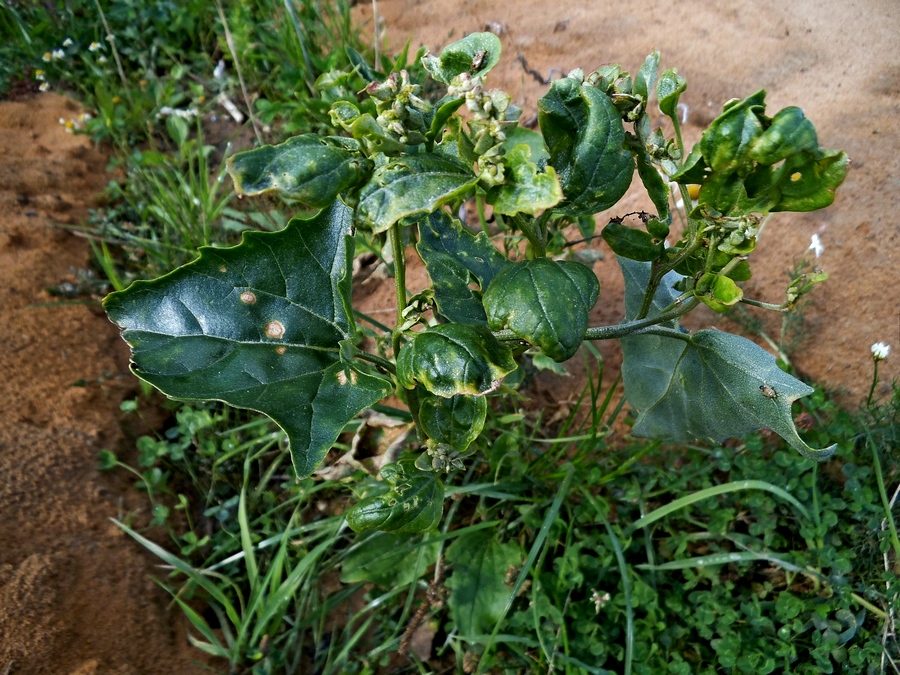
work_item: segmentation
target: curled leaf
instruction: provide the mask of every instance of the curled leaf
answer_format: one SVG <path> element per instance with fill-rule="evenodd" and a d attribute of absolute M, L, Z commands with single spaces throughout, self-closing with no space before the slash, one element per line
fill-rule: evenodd
<path fill-rule="evenodd" d="M 562 199 L 563 195 L 556 173 L 552 166 L 546 166 L 543 171 L 539 171 L 536 165 L 531 159 L 531 147 L 524 143 L 512 147 L 503 160 L 511 170 L 511 176 L 502 184 L 488 190 L 487 201 L 493 205 L 495 213 L 510 215 L 518 213 L 525 213 L 533 215 L 543 210 L 554 206 Z"/>
<path fill-rule="evenodd" d="M 510 329 L 518 337 L 538 347 L 548 356 L 558 362 L 564 361 L 571 357 L 582 343 L 589 319 L 589 313 L 598 300 L 599 282 L 591 270 L 580 263 L 539 258 L 513 264 L 494 278 L 484 295 L 484 306 L 487 313 L 489 326 L 494 330 Z"/>
<path fill-rule="evenodd" d="M 598 88 L 584 85 L 576 78 L 563 78 L 553 82 L 549 92 L 538 101 L 538 118 L 550 156 L 549 164 L 557 171 L 565 199 L 555 208 L 559 212 L 574 216 L 595 214 L 612 206 L 624 195 L 630 185 L 635 166 L 632 156 L 625 146 L 625 132 L 620 114 L 608 96 Z"/>
<path fill-rule="evenodd" d="M 234 181 L 236 194 L 255 195 L 274 192 L 313 208 L 329 206 L 341 192 L 361 182 L 371 170 L 372 163 L 360 154 L 358 143 L 350 139 L 303 134 L 276 146 L 265 146 L 236 154 L 227 160 L 227 170 Z"/>
<path fill-rule="evenodd" d="M 629 227 L 613 220 L 603 230 L 601 235 L 604 240 L 617 255 L 633 260 L 645 262 L 650 262 L 657 259 L 664 253 L 664 242 L 658 238 L 654 237 L 650 232 Z"/>
<path fill-rule="evenodd" d="M 420 153 L 407 155 L 393 159 L 377 169 L 368 183 L 360 190 L 356 216 L 359 224 L 369 228 L 375 233 L 383 232 L 400 220 L 429 214 L 451 200 L 461 197 L 476 185 L 477 179 L 468 167 L 448 155 L 436 153 Z"/>
<path fill-rule="evenodd" d="M 657 95 L 659 108 L 662 113 L 673 119 L 677 117 L 677 107 L 680 96 L 686 89 L 686 80 L 677 73 L 676 69 L 672 68 L 666 70 L 661 74 L 657 83 Z"/>
<path fill-rule="evenodd" d="M 447 398 L 460 394 L 483 395 L 498 388 L 503 377 L 517 368 L 510 350 L 499 342 L 486 326 L 459 324 L 444 324 L 431 327 L 417 335 L 401 349 L 397 358 L 397 378 L 399 383 L 407 389 L 412 389 L 419 383 L 432 393 Z"/>
<path fill-rule="evenodd" d="M 425 532 L 435 529 L 440 520 L 443 509 L 444 488 L 436 473 L 422 471 L 416 468 L 413 460 L 402 460 L 396 463 L 385 465 L 381 470 L 381 476 L 391 487 L 384 493 L 364 498 L 347 513 L 348 526 L 356 532 L 375 530 L 397 534 L 405 534 Z"/>
<path fill-rule="evenodd" d="M 445 398 L 438 396 L 428 396 L 420 398 L 419 421 L 424 432 L 435 442 L 447 444 L 460 453 L 465 452 L 471 443 L 480 435 L 485 423 L 487 408 L 486 398 L 482 396 L 457 395 L 450 398 Z"/>

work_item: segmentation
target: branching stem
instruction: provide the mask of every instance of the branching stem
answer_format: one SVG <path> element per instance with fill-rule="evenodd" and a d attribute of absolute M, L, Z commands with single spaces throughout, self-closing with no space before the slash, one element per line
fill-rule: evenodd
<path fill-rule="evenodd" d="M 649 330 L 659 324 L 674 320 L 690 311 L 699 304 L 699 300 L 695 298 L 671 311 L 651 317 L 611 326 L 591 327 L 586 330 L 583 340 L 598 340 L 615 339 L 638 333 L 651 333 L 682 338 L 686 335 L 675 329 L 661 328 L 657 331 Z M 510 330 L 504 330 L 493 333 L 499 341 L 517 341 L 521 339 Z"/>

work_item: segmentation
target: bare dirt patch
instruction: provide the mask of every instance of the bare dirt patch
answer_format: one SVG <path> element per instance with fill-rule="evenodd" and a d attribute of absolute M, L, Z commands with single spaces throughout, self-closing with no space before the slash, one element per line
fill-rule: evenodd
<path fill-rule="evenodd" d="M 89 267 L 89 244 L 55 225 L 82 223 L 109 178 L 106 170 L 107 158 L 84 137 L 66 134 L 58 119 L 75 117 L 82 111 L 67 98 L 46 94 L 0 106 L 0 346 L 0 534 L 0 672 L 11 674 L 118 674 L 203 672 L 191 663 L 201 655 L 187 644 L 181 611 L 168 609 L 169 598 L 149 577 L 164 575 L 151 567 L 151 559 L 109 521 L 128 510 L 146 508 L 146 500 L 126 481 L 96 471 L 98 451 L 123 443 L 117 404 L 135 385 L 127 370 L 127 350 L 96 302 L 64 302 L 45 290 L 76 279 L 76 271 Z"/>

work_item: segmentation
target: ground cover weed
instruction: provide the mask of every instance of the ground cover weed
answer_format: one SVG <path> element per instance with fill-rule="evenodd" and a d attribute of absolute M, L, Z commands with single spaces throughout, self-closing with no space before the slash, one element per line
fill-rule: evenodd
<path fill-rule="evenodd" d="M 317 577 L 299 586 L 280 625 L 273 624 L 263 651 L 233 642 L 216 652 L 257 672 L 289 672 L 288 663 L 317 663 L 320 672 L 419 672 L 417 658 L 488 672 L 631 672 L 636 673 L 883 672 L 899 649 L 889 620 L 897 604 L 896 557 L 874 467 L 868 422 L 873 414 L 883 435 L 875 441 L 887 485 L 895 485 L 900 471 L 889 440 L 898 430 L 899 389 L 886 401 L 855 414 L 841 410 L 820 389 L 805 400 L 802 411 L 810 440 L 839 446 L 823 465 L 801 457 L 772 434 L 754 434 L 723 446 L 694 445 L 661 452 L 658 442 L 607 443 L 603 437 L 616 412 L 590 396 L 590 385 L 554 437 L 546 438 L 540 414 L 511 403 L 489 411 L 483 449 L 448 488 L 450 509 L 437 530 L 426 534 L 352 533 L 339 509 L 350 498 L 350 477 L 374 487 L 377 482 L 360 470 L 341 481 L 307 479 L 297 484 L 285 473 L 284 434 L 261 418 L 246 425 L 222 407 L 218 420 L 194 406 L 183 406 L 164 442 L 141 441 L 150 461 L 170 477 L 179 464 L 192 465 L 193 485 L 207 485 L 201 505 L 190 492 L 181 497 L 212 534 L 195 548 L 182 538 L 180 557 L 150 546 L 176 574 L 166 584 L 180 599 L 202 598 L 229 622 L 223 598 L 236 608 L 279 555 L 317 558 Z M 197 642 L 219 648 L 210 638 L 210 618 L 191 611 Z M 398 662 L 396 654 L 420 630 L 431 647 Z M 256 562 L 255 574 L 247 564 L 247 536 Z M 293 542 L 281 555 L 283 535 Z M 349 621 L 329 622 L 336 612 Z M 247 459 L 255 466 L 247 481 Z M 342 584 L 325 585 L 328 575 Z"/>

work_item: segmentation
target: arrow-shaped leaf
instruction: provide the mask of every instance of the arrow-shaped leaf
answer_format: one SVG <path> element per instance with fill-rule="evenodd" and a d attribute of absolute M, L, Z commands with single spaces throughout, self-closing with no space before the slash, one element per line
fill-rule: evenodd
<path fill-rule="evenodd" d="M 684 443 L 697 438 L 719 441 L 767 427 L 778 434 L 803 455 L 811 459 L 824 460 L 835 450 L 836 445 L 819 451 L 810 447 L 799 437 L 793 423 L 791 405 L 794 401 L 813 392 L 812 388 L 778 368 L 775 358 L 753 342 L 745 338 L 716 330 L 702 330 L 692 335 L 684 333 L 681 339 L 662 335 L 636 335 L 622 339 L 624 360 L 622 369 L 626 399 L 639 412 L 633 430 L 635 435 Z M 620 259 L 626 285 L 626 319 L 633 316 L 640 304 L 649 274 L 649 264 Z M 670 286 L 679 276 L 670 273 L 663 281 L 655 299 L 654 308 L 658 309 L 677 294 Z"/>
<path fill-rule="evenodd" d="M 360 411 L 390 393 L 391 384 L 340 360 L 338 342 L 353 336 L 354 329 L 347 306 L 350 292 L 348 271 L 352 254 L 351 211 L 338 202 L 309 220 L 292 220 L 284 231 L 273 233 L 245 232 L 242 244 L 228 249 L 202 248 L 199 259 L 155 281 L 141 281 L 108 297 L 103 303 L 111 319 L 119 325 L 132 349 L 133 372 L 172 397 L 191 400 L 213 399 L 267 414 L 287 432 L 296 474 L 307 477 L 320 463 L 346 423 Z"/>

